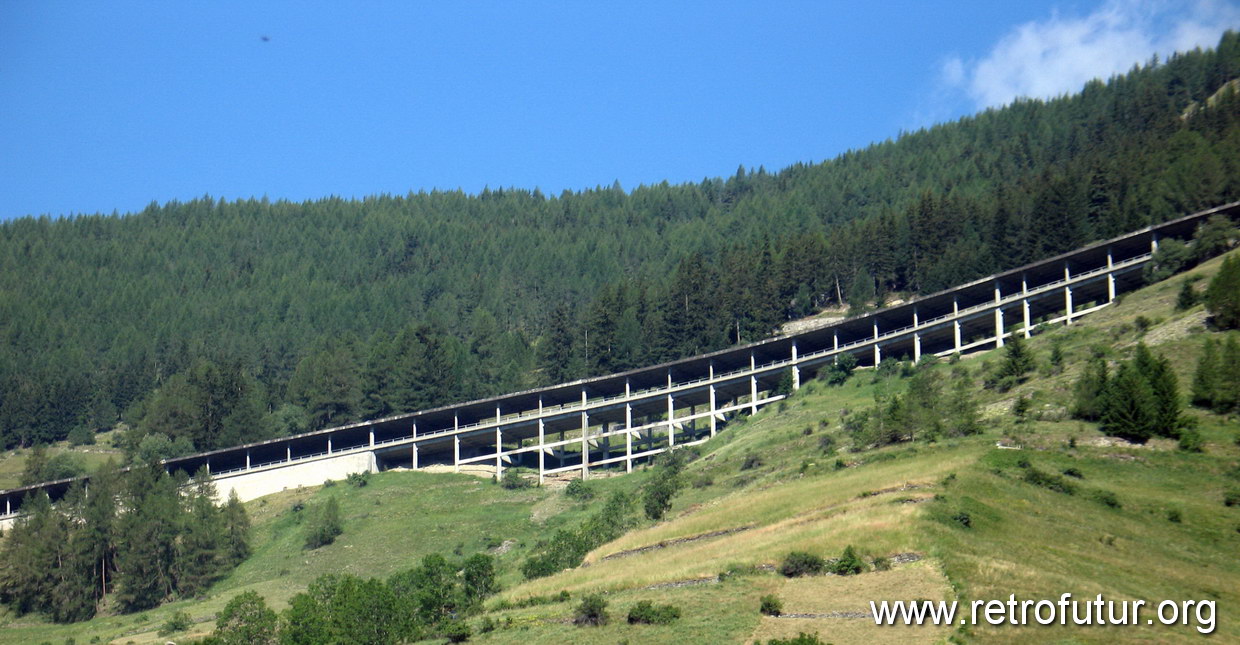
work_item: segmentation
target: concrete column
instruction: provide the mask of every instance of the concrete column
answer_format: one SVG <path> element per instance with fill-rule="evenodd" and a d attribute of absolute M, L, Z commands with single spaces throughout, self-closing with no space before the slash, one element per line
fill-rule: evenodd
<path fill-rule="evenodd" d="M 631 403 L 627 399 L 631 397 L 630 382 L 626 377 L 625 384 L 625 395 L 626 399 L 625 408 L 625 432 L 626 454 L 626 472 L 632 473 L 632 442 L 633 438 L 632 429 L 632 408 Z"/>
<path fill-rule="evenodd" d="M 1064 290 L 1065 302 L 1065 309 L 1066 313 L 1065 320 L 1065 324 L 1068 325 L 1072 324 L 1073 308 L 1073 304 L 1072 291 L 1071 287 L 1065 286 Z"/>
<path fill-rule="evenodd" d="M 327 438 L 327 454 L 331 455 L 332 451 L 332 441 L 330 435 Z"/>
<path fill-rule="evenodd" d="M 545 465 L 545 422 L 543 418 L 543 401 L 541 395 L 538 400 L 538 455 L 539 485 L 543 484 Z"/>
<path fill-rule="evenodd" d="M 919 362 L 921 357 L 921 343 L 920 334 L 915 331 L 913 337 L 914 341 L 914 363 Z M 919 325 L 919 317 L 917 308 L 915 306 L 913 313 L 913 324 L 914 330 L 916 330 Z"/>
<path fill-rule="evenodd" d="M 585 388 L 582 388 L 581 434 L 581 468 L 583 480 L 588 479 L 588 457 L 589 453 L 588 438 L 588 415 L 585 409 L 588 398 Z"/>
<path fill-rule="evenodd" d="M 1158 236 L 1155 231 L 1151 236 L 1151 253 L 1157 252 L 1158 248 Z"/>
<path fill-rule="evenodd" d="M 417 435 L 417 423 L 413 422 L 411 430 L 411 437 L 416 439 Z"/>
<path fill-rule="evenodd" d="M 1023 318 L 1023 334 L 1026 339 L 1030 338 L 1031 334 L 1030 324 L 1031 326 L 1030 306 L 1027 298 L 1022 300 Z"/>
<path fill-rule="evenodd" d="M 459 416 L 454 412 L 454 432 L 458 434 L 454 434 L 454 472 L 460 473 L 460 447 L 459 424 Z"/>
<path fill-rule="evenodd" d="M 411 451 L 412 467 L 415 470 L 419 468 L 419 448 L 417 443 L 413 443 L 411 447 Z"/>
<path fill-rule="evenodd" d="M 793 339 L 791 346 L 792 375 L 793 379 L 793 391 L 799 390 L 800 386 L 800 371 L 798 365 L 798 350 L 796 341 Z"/>
<path fill-rule="evenodd" d="M 838 334 L 838 330 L 833 328 L 833 351 L 838 352 L 839 347 Z"/>
<path fill-rule="evenodd" d="M 250 450 L 247 449 L 246 454 L 246 464 L 245 468 L 248 470 L 251 469 L 251 454 Z"/>
<path fill-rule="evenodd" d="M 959 320 L 953 321 L 954 331 L 954 344 L 955 352 L 958 353 L 961 351 L 962 341 L 962 332 Z"/>
<path fill-rule="evenodd" d="M 750 361 L 751 367 L 750 383 L 751 387 L 751 415 L 757 413 L 757 384 L 756 375 L 752 373 L 756 368 L 756 361 L 753 352 L 751 351 Z"/>
<path fill-rule="evenodd" d="M 995 326 L 996 330 L 995 335 L 997 347 L 1003 347 L 1004 343 L 1003 336 L 1003 328 L 1004 328 L 1002 307 L 996 306 L 995 313 Z M 1000 285 L 997 280 L 994 284 L 994 292 L 996 305 L 1001 301 L 1002 297 Z"/>
<path fill-rule="evenodd" d="M 610 459 L 610 445 L 611 437 L 607 434 L 610 430 L 610 422 L 602 422 L 602 430 L 603 436 L 601 440 L 603 451 L 603 459 L 606 460 Z"/>
<path fill-rule="evenodd" d="M 674 401 L 672 396 L 670 393 L 667 397 L 667 423 L 669 447 L 675 447 L 675 442 L 674 413 Z"/>
<path fill-rule="evenodd" d="M 502 431 L 498 426 L 495 430 L 495 438 L 496 444 L 495 461 L 496 475 L 497 481 L 502 475 Z"/>
<path fill-rule="evenodd" d="M 205 464 L 206 471 L 208 475 L 209 475 L 211 471 L 210 467 L 210 463 L 208 459 Z"/>
<path fill-rule="evenodd" d="M 713 361 L 709 366 L 709 376 L 710 380 L 709 391 L 709 413 L 710 411 L 709 422 L 710 436 L 714 437 L 717 431 L 716 406 L 716 391 L 714 381 L 713 383 L 714 376 Z"/>
<path fill-rule="evenodd" d="M 1113 266 L 1113 257 L 1111 248 L 1108 247 L 1107 254 L 1107 265 L 1108 271 L 1107 275 L 1108 297 L 1108 304 L 1114 301 L 1116 293 L 1116 286 L 1114 276 L 1112 272 Z"/>
<path fill-rule="evenodd" d="M 873 352 L 874 366 L 877 367 L 881 361 L 881 350 L 877 341 L 879 337 L 879 331 L 876 319 L 873 323 L 873 337 L 875 341 L 873 348 Z"/>
<path fill-rule="evenodd" d="M 286 455 L 287 461 L 291 462 L 291 445 L 286 445 Z"/>
<path fill-rule="evenodd" d="M 6 497 L 5 504 L 5 515 L 12 515 L 11 506 L 11 499 Z"/>

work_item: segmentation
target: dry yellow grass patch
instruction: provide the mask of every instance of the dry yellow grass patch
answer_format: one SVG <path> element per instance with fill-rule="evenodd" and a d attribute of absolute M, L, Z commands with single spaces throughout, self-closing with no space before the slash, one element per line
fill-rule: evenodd
<path fill-rule="evenodd" d="M 922 561 L 884 572 L 876 572 L 850 577 L 818 576 L 786 580 L 777 594 L 783 602 L 785 614 L 823 614 L 835 612 L 869 613 L 869 601 L 926 599 L 941 600 L 950 598 L 950 586 L 936 562 Z M 817 633 L 823 641 L 840 645 L 855 643 L 870 645 L 874 643 L 931 643 L 945 640 L 951 632 L 952 626 L 877 626 L 870 617 L 808 618 L 782 617 L 778 618 L 764 617 L 751 636 L 751 642 L 764 642 L 770 639 L 795 637 L 799 633 Z"/>

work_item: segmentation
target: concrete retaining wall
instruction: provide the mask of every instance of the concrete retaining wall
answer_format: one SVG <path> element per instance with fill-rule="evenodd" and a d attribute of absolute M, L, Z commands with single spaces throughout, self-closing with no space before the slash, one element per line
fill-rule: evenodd
<path fill-rule="evenodd" d="M 240 500 L 244 502 L 284 490 L 306 486 L 320 485 L 326 480 L 342 480 L 350 473 L 377 472 L 375 454 L 368 451 L 334 456 L 328 456 L 289 465 L 279 464 L 257 470 L 227 474 L 213 479 L 220 501 L 227 500 L 231 492 L 235 490 Z"/>

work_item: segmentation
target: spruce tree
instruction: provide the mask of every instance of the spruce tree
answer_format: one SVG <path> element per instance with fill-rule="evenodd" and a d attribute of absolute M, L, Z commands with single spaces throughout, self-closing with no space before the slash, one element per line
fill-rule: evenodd
<path fill-rule="evenodd" d="M 249 533 L 250 523 L 247 513 L 234 488 L 230 493 L 229 498 L 222 510 L 223 538 L 223 555 L 230 566 L 236 566 L 246 559 L 250 553 Z"/>
<path fill-rule="evenodd" d="M 118 546 L 116 560 L 119 575 L 115 600 L 122 611 L 138 611 L 155 607 L 175 591 L 176 540 L 183 518 L 175 483 L 158 462 L 135 465 L 129 472 L 121 503 L 126 510 L 120 520 L 120 533 L 125 537 Z"/>
<path fill-rule="evenodd" d="M 1205 408 L 1213 408 L 1216 404 L 1217 396 L 1221 385 L 1222 367 L 1220 360 L 1218 342 L 1208 337 L 1204 342 L 1191 389 L 1191 398 L 1193 405 Z"/>
<path fill-rule="evenodd" d="M 1211 281 L 1206 291 L 1205 298 L 1206 307 L 1212 317 L 1214 324 L 1221 329 L 1231 329 L 1240 328 L 1240 256 L 1233 255 L 1226 258 L 1218 272 Z"/>
<path fill-rule="evenodd" d="M 1108 369 L 1106 359 L 1100 356 L 1094 356 L 1085 367 L 1074 387 L 1074 397 L 1072 413 L 1075 418 L 1091 421 L 1097 421 L 1102 417 L 1104 396 L 1108 383 Z"/>
<path fill-rule="evenodd" d="M 1154 432 L 1160 436 L 1178 438 L 1185 425 L 1185 419 L 1183 415 L 1183 406 L 1178 387 L 1178 380 L 1167 359 L 1160 356 L 1155 358 L 1153 370 L 1147 375 L 1153 397 L 1155 408 L 1155 419 Z"/>
<path fill-rule="evenodd" d="M 1144 443 L 1152 437 L 1156 428 L 1158 412 L 1153 393 L 1147 379 L 1138 370 L 1134 363 L 1130 362 L 1121 365 L 1115 377 L 1108 381 L 1107 387 L 1103 395 L 1101 426 L 1104 433 L 1138 443 Z"/>
<path fill-rule="evenodd" d="M 196 473 L 191 487 L 187 494 L 183 528 L 177 542 L 176 565 L 176 589 L 183 597 L 193 597 L 203 592 L 223 572 L 224 558 L 222 552 L 223 530 L 220 514 L 214 503 L 215 488 L 205 467 Z"/>

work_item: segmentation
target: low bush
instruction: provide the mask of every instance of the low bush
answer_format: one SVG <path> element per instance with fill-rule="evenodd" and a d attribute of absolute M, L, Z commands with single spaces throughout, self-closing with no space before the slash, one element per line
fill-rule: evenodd
<path fill-rule="evenodd" d="M 1117 509 L 1122 507 L 1116 494 L 1110 491 L 1100 490 L 1094 493 L 1094 499 L 1099 502 L 1108 507 Z"/>
<path fill-rule="evenodd" d="M 673 605 L 654 605 L 651 601 L 643 600 L 630 609 L 627 619 L 629 624 L 650 624 L 665 625 L 673 622 L 681 617 L 681 612 L 679 608 Z"/>
<path fill-rule="evenodd" d="M 1026 482 L 1053 491 L 1070 495 L 1074 495 L 1077 490 L 1077 486 L 1060 477 L 1031 467 L 1026 470 L 1023 479 Z"/>
<path fill-rule="evenodd" d="M 500 482 L 501 486 L 505 489 L 510 490 L 524 489 L 532 486 L 532 483 L 514 470 L 508 468 L 504 473 Z"/>
<path fill-rule="evenodd" d="M 864 563 L 856 553 L 853 546 L 849 545 L 845 549 L 841 557 L 832 563 L 829 568 L 830 572 L 842 576 L 861 574 L 865 568 Z"/>
<path fill-rule="evenodd" d="M 1078 479 L 1083 479 L 1083 474 L 1077 469 L 1073 467 L 1070 467 L 1063 470 L 1062 473 L 1063 475 L 1071 477 Z"/>
<path fill-rule="evenodd" d="M 951 519 L 965 528 L 971 528 L 971 516 L 966 512 L 962 511 L 953 515 Z"/>
<path fill-rule="evenodd" d="M 346 477 L 346 483 L 359 488 L 364 487 L 368 484 L 370 473 L 366 472 L 358 472 L 356 473 L 349 473 Z"/>
<path fill-rule="evenodd" d="M 610 618 L 606 610 L 608 603 L 601 595 L 592 594 L 584 597 L 576 609 L 574 619 L 574 623 L 579 626 L 601 626 L 607 624 Z"/>
<path fill-rule="evenodd" d="M 745 456 L 740 468 L 741 471 L 750 470 L 762 466 L 762 459 L 757 453 L 750 453 Z"/>
<path fill-rule="evenodd" d="M 183 611 L 178 611 L 173 613 L 158 631 L 158 636 L 167 636 L 177 632 L 181 632 L 187 630 L 193 625 L 193 621 L 187 613 Z"/>
<path fill-rule="evenodd" d="M 778 597 L 772 594 L 761 596 L 760 603 L 760 613 L 770 616 L 781 616 L 783 607 L 782 603 Z"/>
<path fill-rule="evenodd" d="M 595 498 L 595 491 L 584 481 L 579 479 L 573 479 L 566 487 L 564 491 L 565 495 L 572 499 L 583 502 Z"/>
<path fill-rule="evenodd" d="M 1230 489 L 1224 495 L 1223 502 L 1225 506 L 1230 507 L 1240 506 L 1240 489 Z"/>
<path fill-rule="evenodd" d="M 779 568 L 779 572 L 786 577 L 797 577 L 821 573 L 825 566 L 825 561 L 821 557 L 805 552 L 795 551 L 789 553 L 784 559 Z"/>
<path fill-rule="evenodd" d="M 1167 518 L 1169 522 L 1176 523 L 1182 523 L 1182 513 L 1178 510 L 1171 510 L 1167 512 Z"/>

